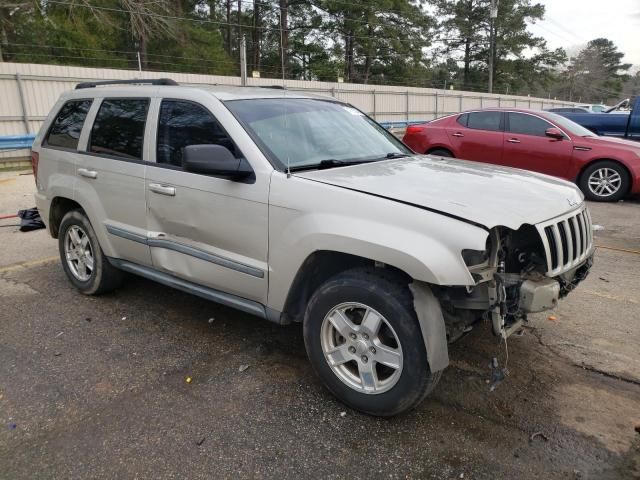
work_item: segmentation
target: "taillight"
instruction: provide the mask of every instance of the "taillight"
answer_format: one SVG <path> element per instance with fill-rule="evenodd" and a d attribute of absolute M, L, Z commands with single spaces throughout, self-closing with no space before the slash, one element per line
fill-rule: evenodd
<path fill-rule="evenodd" d="M 406 128 L 406 134 L 412 134 L 419 133 L 423 131 L 423 127 L 419 125 L 411 125 Z"/>
<path fill-rule="evenodd" d="M 35 180 L 37 185 L 38 162 L 39 164 L 39 154 L 36 152 L 31 151 L 31 160 L 32 168 L 34 176 L 34 180 Z"/>

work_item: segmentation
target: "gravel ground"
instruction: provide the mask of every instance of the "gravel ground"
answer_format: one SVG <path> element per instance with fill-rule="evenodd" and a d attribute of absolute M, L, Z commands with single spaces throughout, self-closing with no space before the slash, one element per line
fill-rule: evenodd
<path fill-rule="evenodd" d="M 42 231 L 20 234 L 14 226 L 0 229 L 0 478 L 303 478 L 522 478 L 615 479 L 640 478 L 640 435 L 633 430 L 640 422 L 640 204 L 632 200 L 612 205 L 590 204 L 594 221 L 605 228 L 597 233 L 596 263 L 590 277 L 557 308 L 554 321 L 537 314 L 521 336 L 509 338 L 509 376 L 493 391 L 489 391 L 489 360 L 496 355 L 504 365 L 506 352 L 483 324 L 450 348 L 451 363 L 435 392 L 416 411 L 391 419 L 375 419 L 346 408 L 323 388 L 307 361 L 299 325 L 281 327 L 142 279 L 131 278 L 121 290 L 101 297 L 85 297 L 70 287 L 56 258 L 56 243 Z M 33 177 L 0 173 L 0 215 L 32 206 Z M 0 226 L 16 222 L 1 219 Z"/>

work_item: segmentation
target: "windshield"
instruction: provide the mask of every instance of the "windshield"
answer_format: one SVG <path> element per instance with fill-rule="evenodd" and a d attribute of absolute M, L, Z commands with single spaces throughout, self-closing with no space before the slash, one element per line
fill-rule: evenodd
<path fill-rule="evenodd" d="M 292 169 L 297 169 L 330 164 L 335 165 L 377 160 L 412 154 L 410 150 L 388 132 L 355 108 L 329 100 L 291 98 L 232 100 L 224 103 L 243 125 L 265 154 L 278 168 L 285 170 L 288 166 Z"/>
<path fill-rule="evenodd" d="M 565 117 L 552 112 L 546 112 L 547 118 L 563 129 L 570 133 L 570 134 L 582 137 L 593 137 L 598 136 L 591 131 L 573 121 Z"/>

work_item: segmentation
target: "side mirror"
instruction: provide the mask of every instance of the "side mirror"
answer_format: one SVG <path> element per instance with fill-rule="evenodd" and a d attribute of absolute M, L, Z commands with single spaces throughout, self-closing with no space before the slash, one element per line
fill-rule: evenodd
<path fill-rule="evenodd" d="M 565 136 L 562 131 L 557 128 L 550 128 L 545 131 L 545 135 L 548 137 L 553 138 L 557 140 L 561 140 L 565 138 Z"/>
<path fill-rule="evenodd" d="M 236 158 L 230 150 L 224 146 L 213 144 L 205 144 L 203 145 L 191 145 L 187 146 L 182 149 L 182 165 L 185 171 L 195 173 L 216 176 L 233 180 L 240 180 L 247 179 L 253 175 L 253 171 L 245 158 Z"/>

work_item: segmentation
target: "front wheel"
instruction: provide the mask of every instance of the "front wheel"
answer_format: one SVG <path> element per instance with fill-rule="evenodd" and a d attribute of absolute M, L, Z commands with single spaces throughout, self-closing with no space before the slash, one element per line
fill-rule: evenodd
<path fill-rule="evenodd" d="M 406 284 L 392 277 L 385 277 L 370 269 L 355 269 L 340 274 L 328 281 L 315 292 L 308 305 L 304 322 L 304 336 L 307 353 L 314 368 L 329 390 L 345 403 L 355 409 L 372 415 L 392 416 L 417 406 L 435 386 L 440 376 L 440 372 L 433 373 L 429 369 L 425 347 L 419 324 L 413 306 L 413 298 Z"/>
<path fill-rule="evenodd" d="M 609 201 L 618 201 L 625 195 L 629 188 L 630 184 L 629 175 L 623 166 L 616 162 L 610 161 L 599 161 L 587 167 L 580 179 L 579 186 L 588 200 L 604 202 Z"/>

